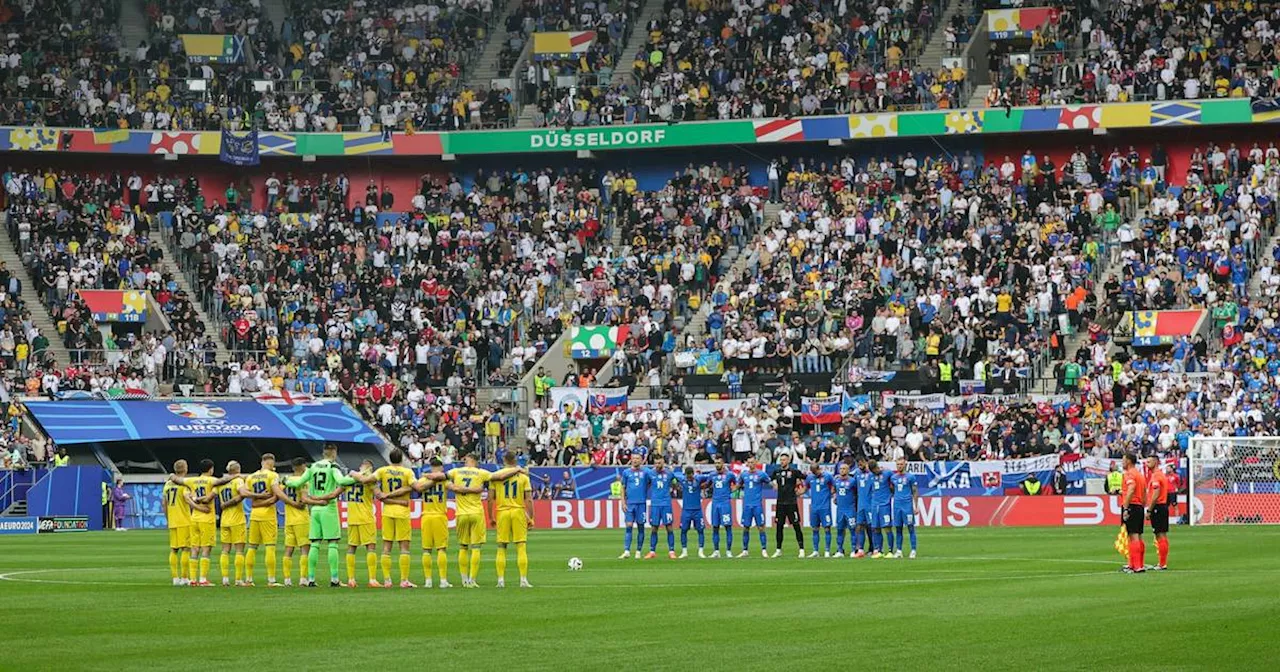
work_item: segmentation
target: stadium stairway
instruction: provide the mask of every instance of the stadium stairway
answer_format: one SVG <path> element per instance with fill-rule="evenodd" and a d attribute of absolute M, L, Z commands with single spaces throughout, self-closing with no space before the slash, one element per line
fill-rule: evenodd
<path fill-rule="evenodd" d="M 1262 265 L 1260 261 L 1271 256 L 1276 247 L 1280 245 L 1280 228 L 1277 228 L 1272 235 L 1268 236 L 1262 247 L 1258 248 L 1257 258 L 1251 261 L 1251 270 L 1252 274 L 1248 287 L 1248 297 L 1259 297 L 1263 296 L 1263 289 L 1262 285 L 1263 281 L 1262 275 L 1258 271 Z"/>
<path fill-rule="evenodd" d="M 122 44 L 121 48 L 127 60 L 133 60 L 140 43 L 148 39 L 148 20 L 144 11 L 144 4 L 142 0 L 125 0 L 121 5 L 119 27 L 121 32 Z"/>
<path fill-rule="evenodd" d="M 978 109 L 986 107 L 986 98 L 992 87 L 988 84 L 982 84 L 973 86 L 973 90 L 968 103 L 968 107 Z"/>
<path fill-rule="evenodd" d="M 961 9 L 964 4 L 964 0 L 949 0 L 948 4 L 941 16 L 936 19 L 934 25 L 938 27 L 918 59 L 918 66 L 927 67 L 936 73 L 941 67 L 943 58 L 947 56 L 946 49 L 945 31 L 941 28 L 946 26 Z"/>
<path fill-rule="evenodd" d="M 205 334 L 211 336 L 216 345 L 216 361 L 220 364 L 233 360 L 232 354 L 227 348 L 220 331 L 220 322 L 214 320 L 200 299 L 200 294 L 193 291 L 191 280 L 174 260 L 178 258 L 179 251 L 171 237 L 162 235 L 160 238 L 164 247 L 164 254 L 161 260 L 161 274 L 168 274 L 176 281 L 179 291 L 184 292 L 190 300 L 196 311 L 198 317 L 205 328 Z"/>
<path fill-rule="evenodd" d="M 720 277 L 720 283 L 730 283 L 740 278 L 750 264 L 756 253 L 750 249 L 754 244 L 754 236 L 746 249 L 730 246 L 721 261 L 722 267 L 727 267 Z M 711 308 L 711 302 L 707 299 L 699 311 L 693 315 L 681 331 L 680 342 L 687 342 L 690 335 L 699 338 L 706 333 L 706 324 Z M 782 208 L 782 204 L 769 202 L 764 205 L 764 223 L 757 236 L 768 230 L 773 222 L 777 221 L 779 212 Z"/>
<path fill-rule="evenodd" d="M 466 85 L 472 88 L 490 88 L 492 79 L 507 77 L 510 72 L 501 72 L 499 68 L 499 60 L 506 34 L 506 22 L 511 12 L 519 7 L 521 0 L 498 0 L 499 9 L 495 13 L 495 19 L 489 30 L 488 38 L 483 49 L 466 74 Z"/>
<path fill-rule="evenodd" d="M 664 7 L 664 0 L 643 0 L 643 4 L 626 43 L 617 60 L 621 67 L 616 70 L 613 77 L 613 83 L 621 85 L 631 85 L 634 90 L 634 78 L 630 64 L 635 60 L 635 56 L 647 42 L 649 34 L 645 28 L 648 23 L 662 14 Z"/>
<path fill-rule="evenodd" d="M 11 273 L 19 278 L 21 285 L 20 297 L 30 311 L 33 323 L 49 341 L 48 352 L 61 367 L 71 362 L 70 354 L 57 330 L 56 324 L 41 300 L 33 280 L 12 240 L 6 235 L 0 235 L 0 259 Z M 7 228 L 7 214 L 0 212 L 0 224 Z"/>

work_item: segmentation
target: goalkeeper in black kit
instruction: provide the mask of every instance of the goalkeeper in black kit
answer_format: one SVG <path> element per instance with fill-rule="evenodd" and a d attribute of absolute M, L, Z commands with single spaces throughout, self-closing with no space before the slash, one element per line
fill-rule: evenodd
<path fill-rule="evenodd" d="M 796 491 L 799 483 L 803 481 L 803 474 L 791 464 L 791 455 L 785 453 L 780 456 L 779 467 L 773 473 L 771 478 L 778 491 L 775 514 L 776 547 L 772 557 L 780 557 L 782 549 L 784 532 L 783 527 L 789 521 L 794 530 L 799 549 L 799 556 L 804 558 L 805 552 Z"/>

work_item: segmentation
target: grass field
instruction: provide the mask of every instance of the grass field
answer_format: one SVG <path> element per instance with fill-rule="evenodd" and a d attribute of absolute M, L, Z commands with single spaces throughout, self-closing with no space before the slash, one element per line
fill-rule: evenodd
<path fill-rule="evenodd" d="M 164 536 L 160 531 L 0 538 L 0 670 L 143 669 L 386 669 L 434 667 L 449 669 L 839 669 L 869 666 L 892 669 L 1276 669 L 1275 646 L 1280 629 L 1280 528 L 1175 528 L 1169 573 L 1128 576 L 1116 572 L 1122 559 L 1111 549 L 1114 528 L 923 530 L 918 560 L 797 559 L 791 552 L 778 559 L 619 561 L 620 531 L 535 531 L 530 542 L 532 590 L 494 589 L 493 545 L 486 546 L 480 590 L 266 589 L 260 555 L 257 588 L 176 588 L 170 585 Z M 583 572 L 566 571 L 570 555 L 584 559 Z M 1126 652 L 1141 651 L 1144 663 L 1124 665 Z M 515 583 L 515 557 L 510 558 L 507 582 Z M 451 554 L 450 578 L 457 584 L 456 555 Z M 414 552 L 414 582 L 421 582 L 421 568 Z M 322 559 L 317 579 L 327 576 Z"/>

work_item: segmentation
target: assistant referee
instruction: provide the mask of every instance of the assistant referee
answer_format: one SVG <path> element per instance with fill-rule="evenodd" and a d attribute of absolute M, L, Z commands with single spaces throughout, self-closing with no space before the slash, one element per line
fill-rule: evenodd
<path fill-rule="evenodd" d="M 773 472 L 771 478 L 778 491 L 775 515 L 775 527 L 776 547 L 772 557 L 779 557 L 782 550 L 785 524 L 789 521 L 794 530 L 799 549 L 800 558 L 805 556 L 804 543 L 796 491 L 798 485 L 803 479 L 802 473 L 791 464 L 791 454 L 783 453 L 779 459 L 779 468 Z"/>
<path fill-rule="evenodd" d="M 1121 493 L 1121 502 L 1123 503 L 1122 518 L 1129 540 L 1128 564 L 1122 571 L 1132 574 L 1145 572 L 1144 544 L 1142 537 L 1144 530 L 1144 518 L 1146 511 L 1146 480 L 1143 474 L 1138 470 L 1136 458 L 1132 453 L 1126 453 L 1123 458 L 1123 477 Z"/>

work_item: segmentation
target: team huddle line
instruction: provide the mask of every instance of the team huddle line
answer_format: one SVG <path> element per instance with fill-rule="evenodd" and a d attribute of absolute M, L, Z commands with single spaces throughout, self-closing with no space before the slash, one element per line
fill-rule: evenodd
<path fill-rule="evenodd" d="M 186 460 L 178 460 L 163 490 L 163 504 L 169 532 L 169 564 L 173 585 L 210 586 L 211 552 L 216 540 L 222 545 L 219 561 L 222 585 L 253 586 L 259 548 L 264 550 L 268 586 L 292 586 L 293 557 L 298 557 L 298 585 L 314 587 L 321 545 L 325 546 L 331 587 L 341 586 L 338 565 L 341 526 L 336 502 L 341 498 L 347 506 L 346 586 L 356 588 L 356 553 L 364 546 L 369 587 L 392 587 L 392 549 L 398 546 L 398 576 L 400 588 L 418 587 L 410 581 L 411 499 L 415 492 L 422 496 L 421 536 L 423 587 L 432 588 L 433 560 L 441 588 L 449 588 L 447 499 L 454 492 L 458 567 L 463 587 L 476 588 L 482 549 L 487 540 L 487 520 L 495 520 L 498 548 L 495 559 L 499 587 L 504 587 L 508 545 L 515 545 L 521 587 L 531 587 L 528 581 L 527 533 L 534 520 L 531 485 L 526 468 L 517 467 L 514 453 L 507 456 L 503 469 L 492 472 L 479 468 L 474 454 L 464 456 L 464 466 L 446 471 L 438 458 L 431 461 L 431 470 L 420 477 L 403 464 L 404 454 L 396 448 L 389 453 L 390 465 L 375 469 L 366 459 L 359 470 L 345 473 L 337 466 L 337 447 L 326 446 L 321 460 L 308 465 L 302 457 L 292 461 L 292 474 L 282 478 L 275 470 L 275 456 L 264 453 L 259 470 L 245 477 L 236 461 L 228 463 L 225 475 L 215 478 L 213 460 L 201 460 L 199 475 L 189 475 Z M 279 528 L 276 502 L 284 502 L 284 561 L 278 567 L 276 553 Z M 381 584 L 378 580 L 377 532 L 373 508 L 375 500 L 382 502 Z M 251 502 L 247 522 L 243 504 Z M 486 500 L 481 496 L 487 487 L 492 495 Z M 283 583 L 277 581 L 277 569 L 282 569 Z"/>

